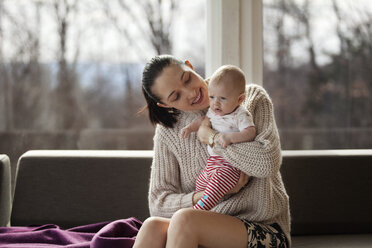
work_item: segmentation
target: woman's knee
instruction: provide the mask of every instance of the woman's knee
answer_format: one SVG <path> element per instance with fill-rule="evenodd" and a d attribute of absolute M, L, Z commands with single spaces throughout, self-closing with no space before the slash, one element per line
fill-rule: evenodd
<path fill-rule="evenodd" d="M 137 235 L 136 240 L 134 246 L 134 248 L 141 247 L 152 247 L 156 248 L 157 247 L 162 248 L 160 247 L 165 247 L 167 236 L 167 231 L 169 224 L 169 219 L 162 218 L 158 217 L 150 217 L 144 221 Z"/>
<path fill-rule="evenodd" d="M 160 233 L 158 232 L 166 233 L 169 225 L 169 219 L 167 219 L 159 217 L 148 217 L 143 223 L 141 229 L 146 229 L 144 230 L 148 233 Z"/>
<path fill-rule="evenodd" d="M 169 231 L 174 232 L 180 232 L 185 233 L 192 232 L 195 228 L 195 219 L 196 215 L 195 214 L 197 210 L 192 209 L 187 208 L 189 209 L 181 209 L 176 212 L 172 217 L 170 223 Z"/>

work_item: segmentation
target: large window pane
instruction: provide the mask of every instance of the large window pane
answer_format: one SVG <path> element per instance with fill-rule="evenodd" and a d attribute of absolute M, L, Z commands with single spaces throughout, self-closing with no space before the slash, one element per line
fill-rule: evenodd
<path fill-rule="evenodd" d="M 329 149 L 352 148 L 372 148 L 372 62 L 372 9 L 370 1 L 356 0 L 264 0 L 264 85 L 272 97 L 274 103 L 277 122 L 280 132 L 283 149 Z"/>
<path fill-rule="evenodd" d="M 204 74 L 205 12 L 205 1 L 195 0 L 174 1 L 134 0 L 0 0 L 0 153 L 8 154 L 14 165 L 22 153 L 30 149 L 152 149 L 152 140 L 154 129 L 150 124 L 146 115 L 136 116 L 144 103 L 141 91 L 141 74 L 145 62 L 156 54 L 170 53 L 192 62 L 199 73 Z"/>

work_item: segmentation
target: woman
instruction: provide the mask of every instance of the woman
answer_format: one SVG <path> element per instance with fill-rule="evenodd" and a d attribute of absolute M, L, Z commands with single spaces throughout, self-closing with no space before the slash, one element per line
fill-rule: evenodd
<path fill-rule="evenodd" d="M 204 192 L 194 192 L 196 179 L 205 166 L 208 155 L 205 144 L 214 144 L 215 132 L 208 126 L 202 126 L 196 135 L 192 133 L 187 140 L 180 136 L 180 130 L 194 119 L 205 114 L 209 104 L 207 83 L 194 71 L 192 66 L 188 61 L 184 62 L 168 55 L 154 57 L 144 68 L 142 83 L 150 120 L 153 124 L 157 124 L 154 140 L 154 158 L 152 163 L 149 194 L 149 205 L 151 217 L 144 222 L 138 234 L 134 247 L 172 247 L 231 247 L 288 247 L 290 242 L 290 223 L 288 199 L 279 171 L 281 161 L 280 144 L 270 99 L 262 87 L 255 85 L 248 85 L 245 106 L 252 113 L 257 132 L 255 141 L 230 145 L 225 150 L 216 144 L 214 149 L 230 163 L 244 173 L 235 189 L 210 211 L 195 210 L 191 208 L 201 197 Z"/>

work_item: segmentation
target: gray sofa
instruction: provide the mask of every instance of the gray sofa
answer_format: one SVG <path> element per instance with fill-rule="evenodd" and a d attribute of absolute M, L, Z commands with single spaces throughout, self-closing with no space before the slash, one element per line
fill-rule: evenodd
<path fill-rule="evenodd" d="M 134 216 L 143 221 L 149 214 L 147 206 L 147 194 L 151 161 L 153 155 L 152 151 L 28 151 L 19 159 L 11 220 L 11 226 L 53 223 L 65 228 L 85 224 L 118 219 Z M 326 150 L 324 151 L 283 151 L 282 175 L 290 198 L 293 247 L 372 247 L 372 150 Z"/>
<path fill-rule="evenodd" d="M 372 247 L 372 150 L 326 150 L 322 151 L 283 151 L 283 160 L 281 171 L 286 188 L 289 195 L 292 220 L 292 227 L 293 247 L 317 247 L 326 248 L 335 247 L 339 248 Z"/>

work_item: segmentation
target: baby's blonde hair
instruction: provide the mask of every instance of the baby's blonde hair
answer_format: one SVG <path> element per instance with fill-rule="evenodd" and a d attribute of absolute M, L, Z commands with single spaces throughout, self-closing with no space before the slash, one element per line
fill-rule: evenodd
<path fill-rule="evenodd" d="M 214 84 L 227 83 L 233 87 L 241 93 L 245 93 L 245 77 L 244 73 L 239 67 L 232 65 L 223 65 L 216 70 L 211 77 L 210 82 L 210 83 Z"/>

